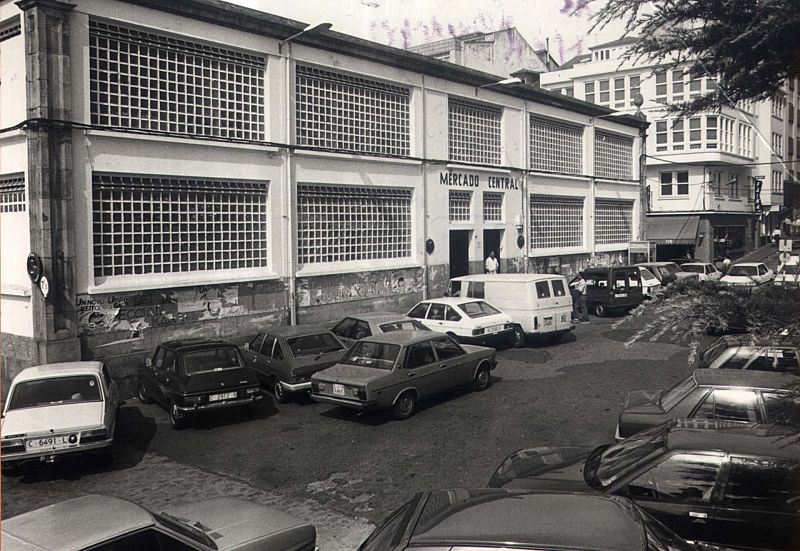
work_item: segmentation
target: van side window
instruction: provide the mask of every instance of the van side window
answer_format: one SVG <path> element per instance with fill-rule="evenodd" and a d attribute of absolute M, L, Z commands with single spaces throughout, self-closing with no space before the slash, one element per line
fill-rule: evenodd
<path fill-rule="evenodd" d="M 551 281 L 554 296 L 559 297 L 566 295 L 565 288 L 562 280 L 555 279 Z"/>
<path fill-rule="evenodd" d="M 547 280 L 534 283 L 536 287 L 537 293 L 537 297 L 541 299 L 548 298 L 551 296 Z"/>
<path fill-rule="evenodd" d="M 484 282 L 470 282 L 469 289 L 468 287 L 467 297 L 472 298 L 476 298 L 485 299 L 485 293 Z"/>

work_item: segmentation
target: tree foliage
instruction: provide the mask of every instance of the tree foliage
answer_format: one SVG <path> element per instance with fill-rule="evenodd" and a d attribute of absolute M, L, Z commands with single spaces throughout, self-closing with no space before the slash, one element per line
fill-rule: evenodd
<path fill-rule="evenodd" d="M 721 83 L 715 91 L 687 102 L 670 105 L 668 110 L 685 115 L 734 105 L 741 100 L 758 101 L 768 99 L 778 91 L 786 79 L 800 75 L 800 0 L 600 0 L 606 4 L 596 12 L 594 28 L 601 28 L 612 22 L 624 20 L 626 36 L 635 36 L 639 39 L 630 47 L 626 57 L 633 60 L 645 59 L 662 65 L 675 66 L 686 63 L 691 77 L 716 76 Z"/>

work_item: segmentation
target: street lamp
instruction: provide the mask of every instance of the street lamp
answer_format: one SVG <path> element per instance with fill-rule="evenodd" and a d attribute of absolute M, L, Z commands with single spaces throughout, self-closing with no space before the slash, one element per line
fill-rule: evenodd
<path fill-rule="evenodd" d="M 523 82 L 521 78 L 515 77 L 510 77 L 505 79 L 495 82 L 479 86 L 476 90 L 475 94 L 478 95 L 478 90 L 489 87 L 496 86 L 501 86 L 513 84 L 518 84 Z"/>
<path fill-rule="evenodd" d="M 641 241 L 646 241 L 646 228 L 647 210 L 649 210 L 649 200 L 647 188 L 646 149 L 646 138 L 647 140 L 646 127 L 647 119 L 641 108 L 644 103 L 644 99 L 641 92 L 634 97 L 633 103 L 636 107 L 635 117 L 642 122 L 639 129 L 640 135 L 639 181 L 640 201 L 639 236 Z"/>
<path fill-rule="evenodd" d="M 279 54 L 281 53 L 283 45 L 303 35 L 331 29 L 333 25 L 330 23 L 325 22 L 313 25 L 310 24 L 306 26 L 306 28 L 295 34 L 279 42 L 278 47 Z"/>

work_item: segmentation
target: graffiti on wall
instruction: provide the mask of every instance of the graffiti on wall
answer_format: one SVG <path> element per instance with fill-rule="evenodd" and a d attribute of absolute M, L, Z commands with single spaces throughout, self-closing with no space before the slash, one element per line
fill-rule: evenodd
<path fill-rule="evenodd" d="M 614 252 L 596 253 L 593 255 L 581 255 L 554 257 L 538 257 L 530 259 L 530 268 L 533 273 L 556 273 L 567 276 L 571 276 L 587 268 L 593 267 L 623 265 L 627 264 L 627 251 L 612 251 Z"/>
<path fill-rule="evenodd" d="M 421 270 L 416 268 L 404 270 L 367 272 L 297 279 L 297 294 L 298 306 L 303 307 L 328 304 L 417 292 L 422 292 L 424 285 Z"/>

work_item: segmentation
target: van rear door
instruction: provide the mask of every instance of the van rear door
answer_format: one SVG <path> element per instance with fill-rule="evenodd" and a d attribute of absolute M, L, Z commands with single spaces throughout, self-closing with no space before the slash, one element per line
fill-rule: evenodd
<path fill-rule="evenodd" d="M 550 282 L 550 280 L 545 279 L 535 282 L 535 290 L 538 303 L 538 307 L 536 314 L 539 319 L 539 333 L 545 334 L 556 331 L 556 304 Z"/>
<path fill-rule="evenodd" d="M 571 319 L 572 307 L 572 299 L 570 294 L 567 289 L 566 279 L 562 277 L 557 277 L 550 280 L 551 287 L 554 305 L 555 331 L 567 331 L 573 328 Z"/>

